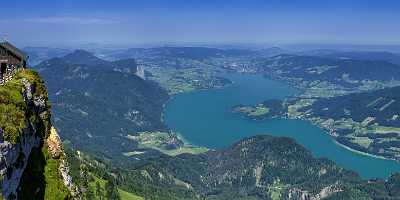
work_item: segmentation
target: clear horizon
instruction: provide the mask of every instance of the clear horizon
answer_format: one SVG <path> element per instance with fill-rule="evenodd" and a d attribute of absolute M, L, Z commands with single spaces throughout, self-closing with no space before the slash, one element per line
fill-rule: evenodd
<path fill-rule="evenodd" d="M 340 0 L 332 2 L 311 0 L 303 1 L 282 1 L 274 0 L 268 1 L 254 0 L 250 1 L 230 0 L 212 1 L 180 0 L 164 1 L 160 0 L 140 1 L 116 0 L 112 2 L 89 0 L 80 1 L 76 0 L 40 0 L 32 2 L 19 0 L 11 2 L 3 2 L 2 6 L 4 13 L 0 18 L 0 36 L 9 40 L 21 46 L 66 46 L 81 45 L 90 43 L 124 45 L 146 44 L 189 43 L 225 44 L 233 43 L 268 44 L 272 45 L 287 44 L 344 44 L 367 45 L 400 45 L 400 28 L 397 24 L 400 19 L 400 2 L 392 0 L 384 1 L 373 0 L 368 2 L 359 0 L 351 1 Z"/>

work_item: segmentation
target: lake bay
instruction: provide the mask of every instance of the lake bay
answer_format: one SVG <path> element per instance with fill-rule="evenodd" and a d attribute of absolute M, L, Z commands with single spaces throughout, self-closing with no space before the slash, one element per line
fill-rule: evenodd
<path fill-rule="evenodd" d="M 393 172 L 400 172 L 400 163 L 390 160 L 386 160 L 356 153 L 336 144 L 334 140 L 326 133 L 321 129 L 306 121 L 286 119 L 269 119 L 258 121 L 247 119 L 242 116 L 231 111 L 232 106 L 240 104 L 254 104 L 262 102 L 263 100 L 281 98 L 294 95 L 297 91 L 284 83 L 267 79 L 259 75 L 230 74 L 226 76 L 235 83 L 227 87 L 220 89 L 205 90 L 176 95 L 170 100 L 166 106 L 164 114 L 164 121 L 170 128 L 178 132 L 187 140 L 191 143 L 199 146 L 203 146 L 214 149 L 226 147 L 240 140 L 240 139 L 254 135 L 266 134 L 276 136 L 283 136 L 292 138 L 312 152 L 315 157 L 325 157 L 348 169 L 356 171 L 364 178 L 386 178 Z"/>

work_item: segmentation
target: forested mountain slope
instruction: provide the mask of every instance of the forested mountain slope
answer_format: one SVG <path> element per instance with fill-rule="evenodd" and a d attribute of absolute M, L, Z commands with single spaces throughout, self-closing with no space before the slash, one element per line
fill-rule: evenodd
<path fill-rule="evenodd" d="M 168 98 L 167 93 L 154 82 L 144 80 L 134 74 L 136 70 L 136 63 L 133 59 L 111 62 L 102 60 L 83 50 L 78 50 L 61 58 L 56 58 L 43 62 L 36 67 L 45 80 L 48 87 L 54 113 L 54 123 L 60 131 L 62 138 L 79 149 L 97 153 L 107 157 L 122 156 L 121 152 L 132 151 L 136 146 L 136 142 L 125 139 L 126 134 L 137 131 L 165 129 L 161 119 L 162 106 Z"/>
<path fill-rule="evenodd" d="M 258 199 L 358 199 L 394 199 L 399 198 L 399 175 L 395 174 L 386 181 L 377 179 L 368 181 L 363 180 L 355 173 L 345 169 L 326 159 L 315 159 L 310 152 L 291 139 L 264 135 L 244 139 L 227 148 L 198 155 L 184 154 L 174 157 L 164 156 L 149 161 L 141 166 L 131 170 L 113 168 L 109 165 L 92 159 L 88 157 L 77 156 L 69 158 L 76 163 L 83 163 L 91 174 L 104 179 L 125 191 L 147 199 Z M 87 181 L 81 176 L 80 181 Z"/>

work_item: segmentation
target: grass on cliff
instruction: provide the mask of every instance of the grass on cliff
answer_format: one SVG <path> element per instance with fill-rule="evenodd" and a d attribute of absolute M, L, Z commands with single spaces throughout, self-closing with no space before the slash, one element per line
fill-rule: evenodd
<path fill-rule="evenodd" d="M 22 81 L 24 79 L 28 80 L 34 87 L 33 96 L 37 97 L 41 96 L 48 100 L 47 92 L 43 81 L 40 77 L 37 72 L 30 70 L 26 69 L 18 72 L 13 79 L 2 86 L 0 86 L 0 126 L 3 130 L 4 140 L 11 142 L 13 144 L 17 143 L 26 125 L 26 120 L 32 113 L 28 113 L 27 107 L 22 94 L 24 87 Z"/>
<path fill-rule="evenodd" d="M 68 190 L 62 181 L 62 179 L 58 169 L 60 165 L 60 160 L 51 158 L 51 157 L 46 146 L 41 147 L 43 148 L 34 148 L 31 153 L 28 162 L 26 169 L 24 172 L 20 182 L 19 190 L 19 198 L 24 199 L 43 199 L 48 200 L 61 199 L 59 200 L 67 199 L 71 199 L 71 196 Z"/>

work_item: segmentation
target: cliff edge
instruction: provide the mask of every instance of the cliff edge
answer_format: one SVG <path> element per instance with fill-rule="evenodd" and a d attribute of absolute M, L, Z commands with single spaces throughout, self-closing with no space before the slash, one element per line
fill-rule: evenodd
<path fill-rule="evenodd" d="M 36 72 L 26 69 L 18 72 L 12 80 L 0 87 L 0 186 L 2 199 L 71 199 L 75 194 L 68 171 L 68 166 L 64 159 L 65 155 L 62 148 L 62 144 L 55 130 L 51 124 L 51 109 L 48 99 L 47 91 L 43 81 Z"/>

